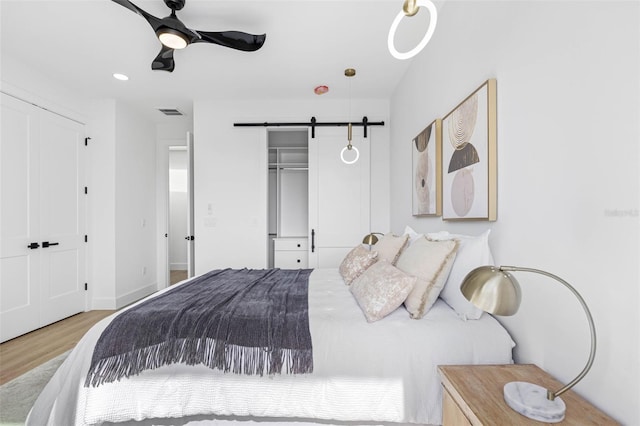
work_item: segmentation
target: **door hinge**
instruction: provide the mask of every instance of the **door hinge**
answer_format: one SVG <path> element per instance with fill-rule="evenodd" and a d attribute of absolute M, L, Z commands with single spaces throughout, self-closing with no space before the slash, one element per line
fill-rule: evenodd
<path fill-rule="evenodd" d="M 85 286 L 85 291 L 89 290 L 88 289 L 88 285 L 86 282 L 84 286 Z"/>
<path fill-rule="evenodd" d="M 87 194 L 88 194 L 88 187 L 85 186 L 84 189 L 84 193 Z"/>
<path fill-rule="evenodd" d="M 86 235 L 85 234 L 84 239 L 85 243 L 88 242 L 88 236 Z"/>
<path fill-rule="evenodd" d="M 85 137 L 85 146 L 88 146 L 88 141 L 92 139 L 89 137 Z"/>

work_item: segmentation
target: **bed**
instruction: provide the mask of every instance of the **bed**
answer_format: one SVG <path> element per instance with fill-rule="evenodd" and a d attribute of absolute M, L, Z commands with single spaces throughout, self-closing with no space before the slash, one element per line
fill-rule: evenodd
<path fill-rule="evenodd" d="M 491 315 L 483 315 L 475 320 L 465 320 L 439 297 L 421 320 L 412 319 L 401 306 L 378 321 L 370 322 L 338 269 L 316 269 L 311 272 L 308 283 L 308 319 L 313 348 L 313 372 L 308 374 L 249 375 L 226 373 L 200 365 L 171 364 L 95 387 L 85 385 L 94 347 L 101 333 L 115 317 L 138 304 L 118 312 L 95 325 L 83 338 L 61 366 L 38 398 L 27 419 L 28 425 L 121 424 L 248 424 L 255 423 L 318 424 L 441 424 L 441 388 L 436 366 L 447 364 L 511 364 L 514 343 L 505 329 Z M 173 290 L 173 286 L 144 299 L 154 298 Z"/>

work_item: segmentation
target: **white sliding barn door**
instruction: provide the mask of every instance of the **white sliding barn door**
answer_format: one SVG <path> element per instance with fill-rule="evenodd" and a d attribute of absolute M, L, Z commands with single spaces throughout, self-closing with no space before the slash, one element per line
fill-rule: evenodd
<path fill-rule="evenodd" d="M 8 96 L 2 94 L 2 129 L 0 150 L 1 164 L 0 179 L 0 341 L 4 341 L 84 310 L 85 302 L 84 292 L 85 262 L 84 229 L 85 205 L 83 163 L 84 136 L 82 125 Z"/>
<path fill-rule="evenodd" d="M 367 139 L 354 135 L 361 132 L 354 129 L 352 144 L 360 151 L 360 158 L 356 163 L 348 165 L 342 162 L 340 155 L 341 151 L 347 144 L 347 129 L 340 127 L 331 131 L 323 130 L 321 136 L 316 128 L 316 137 L 309 140 L 309 268 L 337 268 L 346 254 L 361 241 L 369 231 L 370 213 L 370 152 L 371 134 Z"/>

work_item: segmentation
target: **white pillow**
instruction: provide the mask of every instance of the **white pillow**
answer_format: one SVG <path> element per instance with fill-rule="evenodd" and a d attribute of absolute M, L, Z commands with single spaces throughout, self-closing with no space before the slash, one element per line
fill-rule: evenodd
<path fill-rule="evenodd" d="M 381 260 L 372 265 L 350 284 L 350 289 L 369 323 L 383 318 L 400 307 L 415 285 L 416 277 L 407 274 L 398 269 L 386 261 Z"/>
<path fill-rule="evenodd" d="M 413 244 L 419 238 L 425 236 L 422 234 L 420 234 L 408 226 L 406 226 L 404 231 L 404 235 L 408 235 L 409 240 L 409 244 Z"/>
<path fill-rule="evenodd" d="M 490 231 L 489 229 L 479 236 L 472 236 L 456 234 L 451 234 L 445 231 L 427 234 L 427 238 L 433 241 L 439 241 L 455 239 L 460 242 L 456 257 L 446 283 L 439 296 L 463 319 L 479 319 L 484 311 L 476 307 L 464 297 L 460 290 L 460 286 L 463 280 L 469 272 L 477 267 L 485 265 L 493 265 L 494 261 L 488 242 Z"/>
<path fill-rule="evenodd" d="M 404 302 L 405 307 L 409 312 L 412 319 L 421 319 L 434 304 L 444 286 L 456 256 L 456 252 L 459 244 L 458 240 L 436 241 L 429 241 L 424 236 L 419 238 L 401 253 L 396 265 L 397 268 L 409 274 L 418 277 L 415 286 Z"/>
<path fill-rule="evenodd" d="M 402 251 L 406 247 L 408 240 L 408 235 L 397 236 L 391 233 L 387 233 L 371 248 L 377 252 L 378 252 L 378 259 L 387 261 L 394 266 Z"/>

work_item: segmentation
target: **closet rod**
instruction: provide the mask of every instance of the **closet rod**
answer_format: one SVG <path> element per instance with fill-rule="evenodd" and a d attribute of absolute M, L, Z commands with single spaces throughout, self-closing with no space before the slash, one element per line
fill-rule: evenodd
<path fill-rule="evenodd" d="M 349 122 L 317 122 L 316 118 L 312 116 L 310 122 L 291 122 L 271 123 L 267 122 L 259 123 L 234 123 L 234 127 L 282 127 L 287 126 L 291 127 L 304 126 L 309 126 L 312 130 L 312 138 L 315 138 L 315 127 L 333 127 L 348 126 Z M 384 126 L 384 121 L 376 122 L 369 122 L 367 117 L 365 115 L 361 122 L 351 122 L 351 126 L 363 126 L 364 130 L 364 137 L 367 138 L 367 126 Z"/>

